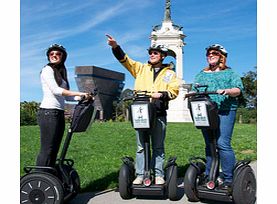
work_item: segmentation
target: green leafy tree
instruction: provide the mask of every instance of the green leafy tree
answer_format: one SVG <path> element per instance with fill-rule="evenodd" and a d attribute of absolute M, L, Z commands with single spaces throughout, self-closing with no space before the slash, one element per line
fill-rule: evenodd
<path fill-rule="evenodd" d="M 133 91 L 130 89 L 125 89 L 121 94 L 119 98 L 119 100 L 115 105 L 114 103 L 115 108 L 115 112 L 117 122 L 118 121 L 124 121 L 128 120 L 128 108 L 131 102 L 132 101 L 124 101 L 125 98 L 133 95 Z"/>
<path fill-rule="evenodd" d="M 254 71 L 250 71 L 244 74 L 243 78 L 242 76 L 242 80 L 244 87 L 245 91 L 244 92 L 244 99 L 243 103 L 246 108 L 257 108 L 257 66 L 256 68 L 255 66 Z"/>
<path fill-rule="evenodd" d="M 244 91 L 243 95 L 239 97 L 240 106 L 237 111 L 237 116 L 236 121 L 240 123 L 256 123 L 257 121 L 257 66 L 256 68 L 255 66 L 254 71 L 250 71 L 244 74 L 243 78 L 242 76 L 242 80 L 244 87 Z"/>

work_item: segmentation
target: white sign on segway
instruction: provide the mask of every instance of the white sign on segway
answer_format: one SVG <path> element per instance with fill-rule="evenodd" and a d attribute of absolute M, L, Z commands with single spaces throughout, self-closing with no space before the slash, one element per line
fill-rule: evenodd
<path fill-rule="evenodd" d="M 210 126 L 208 118 L 208 116 L 205 102 L 203 101 L 194 101 L 192 102 L 191 103 L 191 107 L 193 118 L 193 119 L 195 126 Z"/>
<path fill-rule="evenodd" d="M 135 104 L 131 106 L 132 113 L 132 117 L 133 123 L 134 128 L 150 128 L 150 124 L 148 110 L 148 105 L 146 104 Z"/>

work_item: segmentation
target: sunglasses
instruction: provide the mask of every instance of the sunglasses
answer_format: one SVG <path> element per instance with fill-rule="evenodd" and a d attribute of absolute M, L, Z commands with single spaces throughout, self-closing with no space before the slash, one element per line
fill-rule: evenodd
<path fill-rule="evenodd" d="M 220 52 L 217 52 L 213 51 L 215 52 L 210 52 L 205 55 L 207 56 L 212 55 L 216 56 L 220 56 Z"/>
<path fill-rule="evenodd" d="M 60 56 L 63 54 L 61 52 L 57 51 L 53 51 L 48 54 L 51 56 L 55 56 L 53 55 Z"/>
<path fill-rule="evenodd" d="M 150 55 L 154 54 L 155 55 L 159 55 L 160 53 L 156 51 L 150 51 L 149 54 Z"/>

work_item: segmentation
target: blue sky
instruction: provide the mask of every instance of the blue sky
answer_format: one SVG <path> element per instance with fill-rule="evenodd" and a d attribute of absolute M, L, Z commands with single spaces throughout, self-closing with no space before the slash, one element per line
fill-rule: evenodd
<path fill-rule="evenodd" d="M 113 0 L 69 0 L 65 1 L 41 0 L 23 0 L 20 5 L 20 101 L 35 101 L 40 102 L 42 98 L 42 93 L 39 78 L 39 72 L 47 62 L 45 52 L 49 44 L 58 43 L 64 45 L 68 52 L 68 58 L 66 64 L 69 74 L 71 89 L 77 89 L 74 70 L 75 66 L 86 65 L 92 65 L 126 73 L 125 88 L 133 88 L 134 79 L 114 58 L 108 45 L 105 34 L 111 34 L 118 42 L 129 56 L 136 60 L 144 62 L 148 61 L 147 49 L 150 44 L 149 37 L 153 26 L 157 25 L 162 23 L 164 12 L 165 0 L 139 0 Z M 183 27 L 182 31 L 186 34 L 183 58 L 183 76 L 186 83 L 191 83 L 194 77 L 202 68 L 206 66 L 205 49 L 210 44 L 219 43 L 225 46 L 229 53 L 227 64 L 236 70 L 240 75 L 254 69 L 257 64 L 257 0 L 228 0 L 218 1 L 196 0 L 171 0 L 171 16 L 173 23 Z"/>

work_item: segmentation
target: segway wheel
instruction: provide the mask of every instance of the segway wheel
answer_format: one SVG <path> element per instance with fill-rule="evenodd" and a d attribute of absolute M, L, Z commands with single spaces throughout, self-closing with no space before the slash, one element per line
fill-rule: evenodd
<path fill-rule="evenodd" d="M 189 201 L 193 202 L 197 202 L 201 199 L 198 198 L 196 186 L 197 186 L 197 182 L 198 172 L 196 167 L 192 165 L 190 165 L 185 174 L 184 181 L 184 191 Z"/>
<path fill-rule="evenodd" d="M 28 174 L 21 178 L 20 185 L 20 203 L 29 204 L 45 204 L 43 203 L 52 204 L 62 204 L 63 202 L 64 197 L 62 185 L 60 181 L 54 175 L 47 173 L 39 173 L 38 172 L 34 173 Z"/>
<path fill-rule="evenodd" d="M 167 173 L 167 178 L 165 178 L 169 180 L 168 183 L 168 189 L 167 187 L 168 193 L 168 198 L 173 201 L 174 201 L 178 200 L 177 189 L 178 189 L 177 178 L 177 166 L 173 165 L 169 167 L 168 166 Z"/>
<path fill-rule="evenodd" d="M 70 175 L 73 183 L 74 195 L 75 196 L 80 192 L 81 188 L 80 186 L 81 186 L 80 182 L 80 178 L 76 170 L 72 170 Z"/>
<path fill-rule="evenodd" d="M 250 166 L 247 165 L 247 166 L 242 169 L 234 178 L 233 189 L 233 199 L 235 204 L 254 204 L 256 200 L 256 181 L 254 173 Z"/>
<path fill-rule="evenodd" d="M 80 178 L 76 170 L 70 165 L 63 164 L 62 166 L 63 172 L 64 172 L 66 177 L 69 178 L 69 183 L 64 183 L 65 193 L 65 197 L 67 194 L 71 194 L 70 197 L 71 199 L 77 195 L 80 191 Z M 59 170 L 59 175 L 61 176 L 60 180 L 63 180 L 64 182 L 68 179 L 63 178 L 62 174 L 63 173 Z M 55 168 L 59 169 L 58 167 L 58 166 Z"/>
<path fill-rule="evenodd" d="M 131 188 L 132 182 L 134 178 L 133 172 L 126 164 L 122 164 L 122 166 L 119 173 L 119 192 L 122 199 L 131 199 L 132 197 L 132 190 Z"/>

